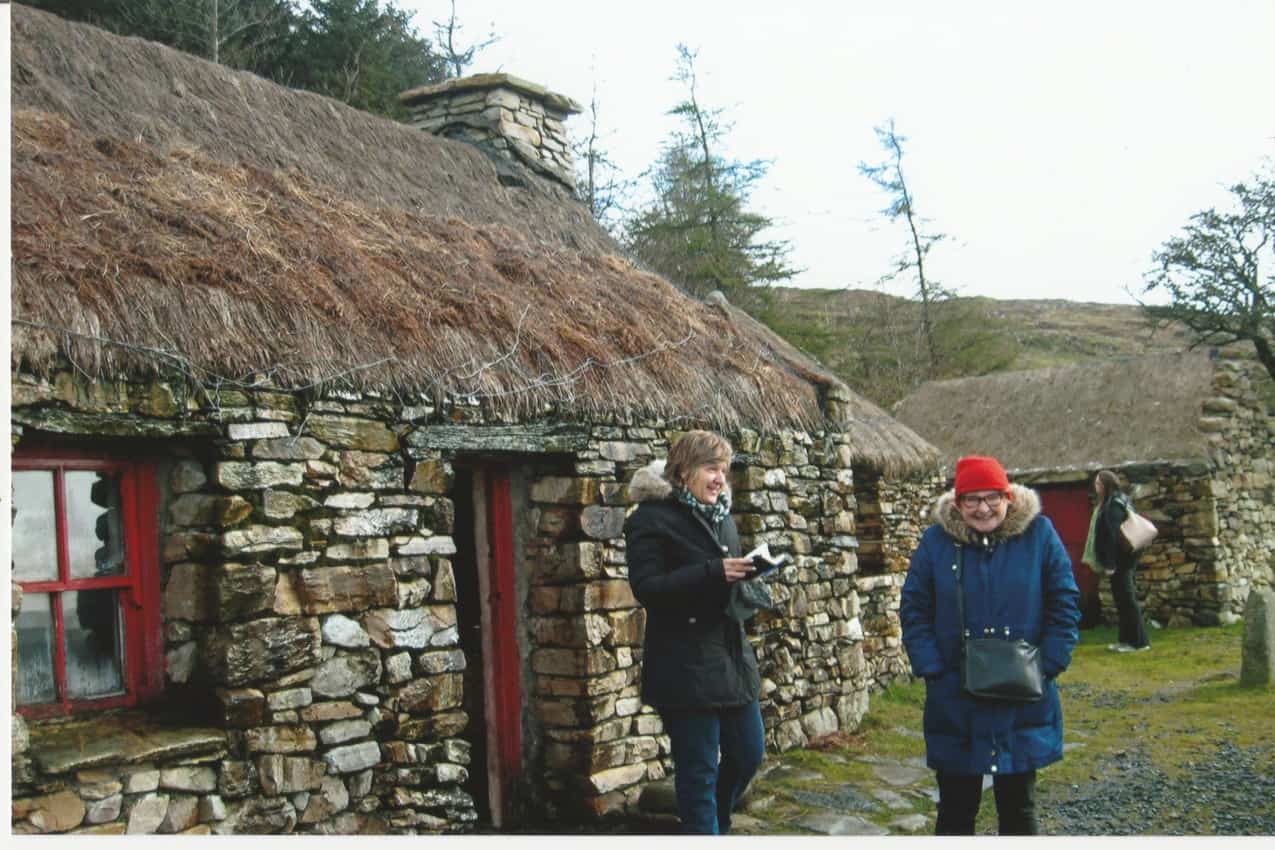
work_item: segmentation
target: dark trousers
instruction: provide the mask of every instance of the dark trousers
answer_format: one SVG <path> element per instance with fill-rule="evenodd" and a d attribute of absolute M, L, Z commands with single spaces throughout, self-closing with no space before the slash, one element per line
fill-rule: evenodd
<path fill-rule="evenodd" d="M 1135 647 L 1141 647 L 1149 644 L 1143 620 L 1141 609 L 1137 600 L 1134 584 L 1134 567 L 1118 567 L 1111 574 L 1110 581 L 1118 618 L 1118 642 Z"/>
<path fill-rule="evenodd" d="M 670 739 L 675 774 L 674 783 L 682 832 L 694 834 L 725 834 L 729 832 L 734 805 L 758 769 L 764 756 L 764 730 L 758 701 L 740 707 L 698 711 L 661 710 L 660 714 Z"/>
<path fill-rule="evenodd" d="M 940 793 L 935 835 L 973 835 L 982 795 L 982 776 L 949 774 L 938 772 L 937 779 Z M 1003 835 L 1037 835 L 1038 829 L 1035 807 L 1036 772 L 995 776 L 993 786 L 998 818 L 998 834 Z"/>

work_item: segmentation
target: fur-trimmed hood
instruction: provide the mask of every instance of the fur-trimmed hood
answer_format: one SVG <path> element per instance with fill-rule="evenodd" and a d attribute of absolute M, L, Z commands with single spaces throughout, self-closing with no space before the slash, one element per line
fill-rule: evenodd
<path fill-rule="evenodd" d="M 1012 498 L 1004 522 L 986 538 L 995 542 L 1022 534 L 1040 512 L 1040 498 L 1034 490 L 1021 485 L 1011 484 L 1010 491 Z M 957 507 L 954 488 L 945 493 L 938 499 L 933 511 L 933 519 L 955 540 L 962 543 L 979 544 L 981 535 L 965 523 Z"/>
<path fill-rule="evenodd" d="M 635 472 L 628 486 L 628 496 L 630 503 L 635 505 L 644 502 L 662 500 L 671 496 L 673 489 L 672 485 L 664 476 L 666 460 L 660 459 L 653 461 Z M 731 488 L 728 480 L 722 492 L 731 496 Z"/>
<path fill-rule="evenodd" d="M 653 461 L 635 472 L 628 486 L 628 496 L 631 503 L 637 504 L 643 502 L 666 499 L 672 492 L 672 485 L 664 477 L 665 461 L 661 459 Z"/>

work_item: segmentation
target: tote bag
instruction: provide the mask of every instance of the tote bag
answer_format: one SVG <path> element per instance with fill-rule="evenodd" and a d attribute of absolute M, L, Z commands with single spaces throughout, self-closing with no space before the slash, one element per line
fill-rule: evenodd
<path fill-rule="evenodd" d="M 1127 552 L 1138 552 L 1148 547 L 1157 535 L 1158 531 L 1154 524 L 1141 515 L 1130 509 L 1125 520 L 1120 524 L 1120 545 Z"/>

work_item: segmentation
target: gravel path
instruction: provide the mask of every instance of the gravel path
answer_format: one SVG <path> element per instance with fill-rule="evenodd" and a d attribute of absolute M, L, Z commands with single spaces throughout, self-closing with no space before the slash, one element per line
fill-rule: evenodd
<path fill-rule="evenodd" d="M 1225 741 L 1217 741 L 1215 751 L 1207 762 L 1186 762 L 1182 778 L 1170 778 L 1135 747 L 1103 760 L 1100 780 L 1049 795 L 1042 794 L 1038 803 L 1042 832 L 1051 835 L 1275 835 L 1275 745 L 1242 748 Z"/>

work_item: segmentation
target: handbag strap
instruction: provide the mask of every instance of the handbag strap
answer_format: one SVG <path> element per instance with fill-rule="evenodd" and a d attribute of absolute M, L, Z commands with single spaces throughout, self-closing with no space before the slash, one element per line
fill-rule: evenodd
<path fill-rule="evenodd" d="M 962 544 L 957 541 L 956 546 L 957 557 L 956 570 L 957 604 L 958 620 L 960 627 L 960 635 L 962 646 L 965 642 L 968 634 L 965 621 L 963 582 L 963 572 L 964 550 Z"/>

